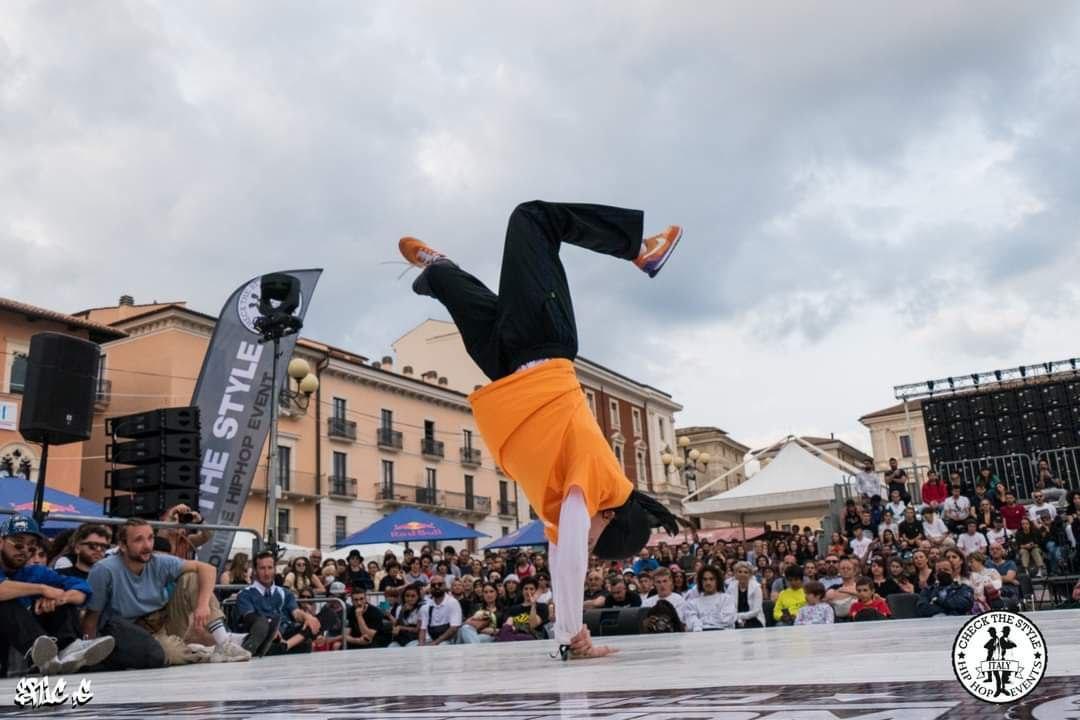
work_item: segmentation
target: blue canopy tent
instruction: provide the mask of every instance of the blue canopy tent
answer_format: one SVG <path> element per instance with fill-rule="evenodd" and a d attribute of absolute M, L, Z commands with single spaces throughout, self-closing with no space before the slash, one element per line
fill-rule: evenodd
<path fill-rule="evenodd" d="M 545 527 L 543 521 L 537 519 L 526 524 L 514 532 L 500 538 L 483 548 L 484 550 L 493 549 L 540 545 L 548 545 L 548 540 L 545 534 Z"/>
<path fill-rule="evenodd" d="M 403 508 L 365 528 L 344 538 L 334 545 L 338 547 L 382 543 L 419 542 L 449 540 L 474 539 L 488 535 L 438 516 L 427 513 L 414 508 Z"/>
<path fill-rule="evenodd" d="M 32 517 L 36 484 L 22 477 L 0 477 L 0 509 Z M 66 493 L 46 486 L 44 490 L 44 500 L 43 511 L 50 513 L 58 513 L 99 517 L 104 517 L 100 503 Z M 47 519 L 42 530 L 48 536 L 54 535 L 65 529 L 79 526 L 79 522 Z"/>

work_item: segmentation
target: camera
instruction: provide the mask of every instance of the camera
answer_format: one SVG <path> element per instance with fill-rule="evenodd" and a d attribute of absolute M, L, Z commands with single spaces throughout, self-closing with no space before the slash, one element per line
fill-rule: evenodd
<path fill-rule="evenodd" d="M 178 514 L 178 522 L 182 524 L 190 524 L 194 522 L 194 514 L 190 512 L 184 512 Z"/>

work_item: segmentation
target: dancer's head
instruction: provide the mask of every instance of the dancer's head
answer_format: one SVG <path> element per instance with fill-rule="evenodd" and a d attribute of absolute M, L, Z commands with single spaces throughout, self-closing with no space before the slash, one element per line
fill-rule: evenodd
<path fill-rule="evenodd" d="M 666 507 L 648 495 L 634 490 L 624 504 L 618 508 L 603 510 L 592 518 L 589 536 L 589 543 L 593 553 L 605 560 L 622 560 L 634 555 L 645 546 L 654 527 L 663 527 L 671 536 L 679 532 L 676 518 Z"/>

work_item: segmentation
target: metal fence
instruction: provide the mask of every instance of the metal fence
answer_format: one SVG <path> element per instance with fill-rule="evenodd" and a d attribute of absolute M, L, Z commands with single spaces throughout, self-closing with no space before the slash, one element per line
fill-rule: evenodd
<path fill-rule="evenodd" d="M 974 484 L 982 468 L 989 467 L 993 477 L 1000 481 L 1021 500 L 1030 498 L 1039 479 L 1039 461 L 1046 461 L 1053 476 L 1061 481 L 1065 488 L 1080 488 L 1080 446 L 1050 450 L 1029 454 L 1013 454 L 938 463 L 937 470 L 946 481 L 953 472 L 958 472 L 965 483 Z"/>

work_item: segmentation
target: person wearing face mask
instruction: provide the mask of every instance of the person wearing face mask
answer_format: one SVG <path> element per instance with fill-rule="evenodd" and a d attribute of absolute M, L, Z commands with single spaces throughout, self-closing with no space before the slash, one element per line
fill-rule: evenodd
<path fill-rule="evenodd" d="M 970 615 L 974 605 L 974 592 L 970 586 L 962 584 L 954 577 L 952 564 L 947 560 L 939 560 L 935 567 L 935 582 L 920 592 L 916 608 L 918 615 L 922 617 L 930 617 L 943 614 L 950 615 Z"/>

